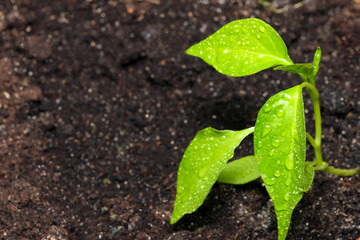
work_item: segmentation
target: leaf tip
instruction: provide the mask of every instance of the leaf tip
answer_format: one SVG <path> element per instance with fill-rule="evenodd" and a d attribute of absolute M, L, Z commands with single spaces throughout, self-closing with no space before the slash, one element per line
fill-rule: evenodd
<path fill-rule="evenodd" d="M 170 221 L 170 225 L 171 223 L 172 225 L 176 223 L 177 221 L 178 220 L 173 217 L 171 217 Z"/>
<path fill-rule="evenodd" d="M 196 44 L 192 46 L 186 50 L 186 54 L 192 56 L 196 56 L 195 49 Z"/>
<path fill-rule="evenodd" d="M 175 207 L 172 213 L 171 219 L 170 220 L 170 224 L 174 225 L 172 224 L 174 224 L 180 220 L 184 214 L 179 214 L 176 209 Z"/>

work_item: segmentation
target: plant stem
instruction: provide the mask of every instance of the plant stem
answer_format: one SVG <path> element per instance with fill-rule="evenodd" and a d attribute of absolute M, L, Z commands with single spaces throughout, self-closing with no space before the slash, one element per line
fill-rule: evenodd
<path fill-rule="evenodd" d="M 324 164 L 324 163 L 321 151 L 321 136 L 322 132 L 321 125 L 321 116 L 319 100 L 319 95 L 316 90 L 316 93 L 318 94 L 314 94 L 312 90 L 308 86 L 307 89 L 312 100 L 314 112 L 315 120 L 315 136 L 314 141 L 315 145 L 312 147 L 314 147 L 315 155 L 315 162 L 317 166 L 320 166 Z"/>
<path fill-rule="evenodd" d="M 358 174 L 360 171 L 360 167 L 352 169 L 342 169 L 330 167 L 329 168 L 328 163 L 324 162 L 323 159 L 321 149 L 321 137 L 322 133 L 321 124 L 321 116 L 319 98 L 319 94 L 316 88 L 313 84 L 304 81 L 301 85 L 304 87 L 306 87 L 312 100 L 314 112 L 315 120 L 315 139 L 308 133 L 306 133 L 307 138 L 313 147 L 315 153 L 315 157 L 314 162 L 317 169 L 322 171 L 340 176 L 350 176 Z"/>
<path fill-rule="evenodd" d="M 328 167 L 326 168 L 321 170 L 321 171 L 333 174 L 340 176 L 351 176 L 355 175 L 360 172 L 360 167 L 355 168 L 351 169 L 342 169 L 330 167 Z"/>

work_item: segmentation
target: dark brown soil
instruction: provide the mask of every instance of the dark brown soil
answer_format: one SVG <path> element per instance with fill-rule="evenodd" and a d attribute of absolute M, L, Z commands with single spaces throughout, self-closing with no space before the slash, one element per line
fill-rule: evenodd
<path fill-rule="evenodd" d="M 325 160 L 337 167 L 355 167 L 360 164 L 360 76 L 360 0 L 304 0 L 302 7 L 294 8 L 295 0 L 273 0 L 274 7 L 283 8 L 283 13 L 276 13 L 254 1 L 228 0 L 141 0 L 78 0 L 1 0 L 0 5 L 0 231 L 1 239 L 191 239 L 277 239 L 276 221 L 272 204 L 260 180 L 241 186 L 216 184 L 202 207 L 172 227 L 169 223 L 175 196 L 177 168 L 184 150 L 197 131 L 207 126 L 223 129 L 241 129 L 254 125 L 258 109 L 272 94 L 300 83 L 300 79 L 294 75 L 266 70 L 254 76 L 243 78 L 231 78 L 220 74 L 199 59 L 185 55 L 184 50 L 232 20 L 250 17 L 260 18 L 271 24 L 280 34 L 288 46 L 290 55 L 295 62 L 310 62 L 317 45 L 321 46 L 323 54 L 318 80 L 323 116 L 323 152 Z M 344 178 L 318 172 L 311 190 L 303 198 L 295 210 L 288 239 L 358 239 L 360 235 L 360 176 Z M 240 148 L 237 155 L 252 154 L 250 137 Z M 309 104 L 307 128 L 313 132 L 312 110 Z M 309 159 L 314 154 L 309 148 Z"/>

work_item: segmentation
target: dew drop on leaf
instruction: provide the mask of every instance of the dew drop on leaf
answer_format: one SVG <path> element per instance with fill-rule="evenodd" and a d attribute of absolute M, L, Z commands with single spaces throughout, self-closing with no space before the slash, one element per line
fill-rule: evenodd
<path fill-rule="evenodd" d="M 265 104 L 264 109 L 263 107 L 264 111 L 264 112 L 268 112 L 272 109 L 272 105 L 268 104 Z"/>
<path fill-rule="evenodd" d="M 260 32 L 264 33 L 265 31 L 265 29 L 262 25 L 260 28 Z"/>
<path fill-rule="evenodd" d="M 285 159 L 285 165 L 286 169 L 290 170 L 294 169 L 294 162 L 293 157 L 289 157 Z"/>
<path fill-rule="evenodd" d="M 272 142 L 272 146 L 276 148 L 279 147 L 280 143 L 281 142 L 277 139 L 274 139 Z"/>
<path fill-rule="evenodd" d="M 300 140 L 300 135 L 298 134 L 297 133 L 298 132 L 295 132 L 296 134 L 293 135 L 294 140 L 298 143 L 302 140 Z"/>
<path fill-rule="evenodd" d="M 257 143 L 257 147 L 260 148 L 264 147 L 263 146 L 262 140 L 261 142 L 260 139 Z"/>
<path fill-rule="evenodd" d="M 281 173 L 278 169 L 277 171 L 274 172 L 274 176 L 276 177 L 280 177 Z"/>
<path fill-rule="evenodd" d="M 275 178 L 263 178 L 264 183 L 268 185 L 270 185 L 270 186 L 275 184 Z"/>
<path fill-rule="evenodd" d="M 198 177 L 201 178 L 204 176 L 207 170 L 206 166 L 205 168 L 200 169 L 198 173 Z"/>
<path fill-rule="evenodd" d="M 277 114 L 276 112 L 277 117 L 281 117 L 284 116 L 284 110 L 282 109 L 278 109 Z"/>
<path fill-rule="evenodd" d="M 271 130 L 271 126 L 267 125 L 264 125 L 262 131 L 262 137 L 264 137 L 268 134 L 269 134 Z"/>
<path fill-rule="evenodd" d="M 269 151 L 269 156 L 273 156 L 275 152 L 275 150 L 273 149 Z"/>
<path fill-rule="evenodd" d="M 285 193 L 287 194 L 284 194 L 284 200 L 287 201 L 289 200 L 289 193 Z"/>
<path fill-rule="evenodd" d="M 290 186 L 291 182 L 290 176 L 285 182 L 286 187 L 287 186 Z"/>

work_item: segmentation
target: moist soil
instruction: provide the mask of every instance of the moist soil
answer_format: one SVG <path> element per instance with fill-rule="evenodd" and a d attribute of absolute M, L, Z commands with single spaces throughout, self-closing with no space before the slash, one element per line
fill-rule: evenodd
<path fill-rule="evenodd" d="M 185 55 L 185 50 L 232 20 L 253 17 L 263 19 L 275 28 L 283 38 L 294 62 L 311 62 L 316 47 L 321 46 L 323 54 L 317 84 L 320 93 L 323 125 L 323 157 L 333 166 L 347 168 L 360 166 L 360 101 L 359 97 L 360 81 L 360 0 L 297 1 L 283 0 L 272 1 L 272 7 L 266 7 L 254 1 L 226 0 L 155 0 L 63 1 L 1 0 L 0 5 L 0 231 L 1 239 L 195 239 L 277 239 L 276 220 L 272 203 L 260 179 L 245 185 L 236 186 L 216 183 L 204 203 L 195 213 L 184 216 L 175 226 L 169 223 L 176 193 L 177 169 L 184 150 L 196 133 L 204 127 L 238 130 L 253 126 L 259 109 L 271 95 L 300 83 L 301 79 L 293 74 L 266 70 L 253 76 L 238 78 L 223 76 L 199 59 Z M 288 239 L 358 239 L 360 235 L 360 199 L 359 176 L 343 177 L 317 172 L 311 190 L 306 193 L 294 211 Z M 252 155 L 252 137 L 248 137 L 239 147 L 235 156 Z M 309 133 L 314 131 L 312 107 L 305 92 L 307 126 Z M 313 151 L 308 147 L 308 160 L 312 159 Z"/>

